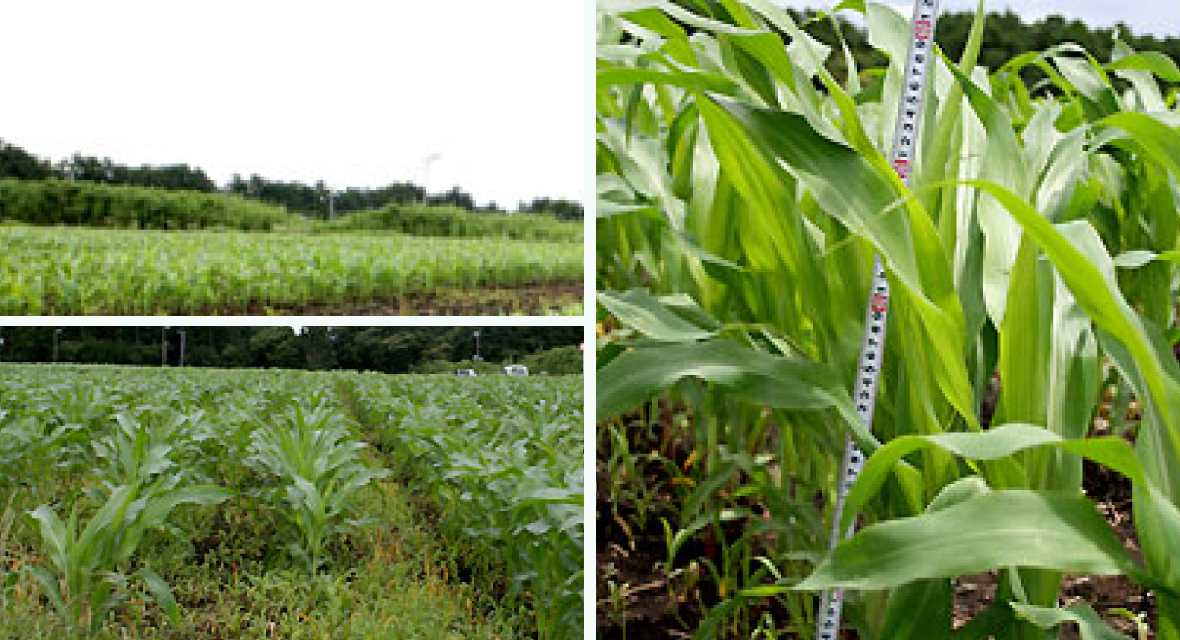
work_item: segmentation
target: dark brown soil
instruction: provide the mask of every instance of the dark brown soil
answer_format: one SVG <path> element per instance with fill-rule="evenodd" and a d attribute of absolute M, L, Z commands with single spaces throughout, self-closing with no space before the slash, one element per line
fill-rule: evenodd
<path fill-rule="evenodd" d="M 430 292 L 410 294 L 396 298 L 358 301 L 341 304 L 280 305 L 272 306 L 257 304 L 241 309 L 210 308 L 202 311 L 200 315 L 281 315 L 304 316 L 416 316 L 481 315 L 539 315 L 559 310 L 564 306 L 582 301 L 584 284 L 580 281 L 560 281 L 513 287 L 488 287 L 470 290 L 462 289 L 442 289 Z"/>

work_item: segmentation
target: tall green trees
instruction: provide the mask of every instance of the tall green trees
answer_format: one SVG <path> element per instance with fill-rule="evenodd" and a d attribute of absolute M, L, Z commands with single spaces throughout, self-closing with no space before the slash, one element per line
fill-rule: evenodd
<path fill-rule="evenodd" d="M 180 330 L 186 333 L 185 366 L 252 367 L 271 367 L 325 369 L 340 368 L 398 373 L 409 372 L 417 364 L 438 360 L 453 361 L 468 359 L 475 353 L 474 327 L 304 327 L 298 334 L 289 327 L 170 327 L 166 332 L 168 365 L 178 365 Z M 160 365 L 160 327 L 63 327 L 57 337 L 59 362 Z M 479 355 L 489 361 L 521 360 L 556 348 L 575 349 L 582 336 L 580 327 L 492 327 L 480 329 Z M 3 327 L 3 345 L 0 362 L 51 362 L 55 327 Z M 570 358 L 568 350 L 548 356 L 555 359 Z M 536 359 L 539 365 L 548 360 Z"/>
<path fill-rule="evenodd" d="M 423 204 L 449 206 L 472 212 L 503 213 L 507 212 L 493 202 L 481 207 L 472 195 L 457 185 L 442 193 L 431 194 L 422 186 L 402 181 L 375 188 L 348 187 L 341 189 L 329 189 L 321 179 L 314 184 L 268 179 L 253 173 L 246 177 L 235 173 L 222 190 L 202 169 L 183 164 L 129 166 L 118 163 L 107 157 L 90 156 L 79 153 L 56 163 L 38 157 L 18 146 L 0 140 L 0 178 L 15 178 L 23 180 L 43 180 L 51 178 L 114 185 L 150 187 L 168 190 L 208 193 L 223 191 L 275 205 L 313 217 L 325 217 L 395 205 Z M 582 220 L 583 206 L 575 201 L 543 197 L 519 204 L 517 212 L 551 216 L 564 220 Z"/>

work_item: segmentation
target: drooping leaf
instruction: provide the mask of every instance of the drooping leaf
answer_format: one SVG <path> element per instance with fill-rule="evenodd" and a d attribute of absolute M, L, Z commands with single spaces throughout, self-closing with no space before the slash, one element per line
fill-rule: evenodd
<path fill-rule="evenodd" d="M 1003 567 L 1027 567 L 1074 573 L 1106 575 L 1141 574 L 1121 543 L 1091 502 L 1081 496 L 1022 490 L 993 491 L 937 512 L 871 525 L 840 545 L 796 589 L 807 590 L 841 587 L 866 590 L 891 588 L 917 580 L 982 573 Z"/>

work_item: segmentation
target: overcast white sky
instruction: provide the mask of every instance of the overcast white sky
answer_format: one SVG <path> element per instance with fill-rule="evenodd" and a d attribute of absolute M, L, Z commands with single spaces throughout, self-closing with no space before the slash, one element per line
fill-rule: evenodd
<path fill-rule="evenodd" d="M 1180 3 L 1176 0 L 1126 0 L 1119 2 L 1108 0 L 985 0 L 985 9 L 1000 12 L 1010 9 L 1028 21 L 1036 21 L 1048 15 L 1058 14 L 1070 19 L 1078 19 L 1091 26 L 1105 27 L 1112 26 L 1121 21 L 1127 24 L 1136 35 L 1149 34 L 1159 37 L 1180 37 Z M 799 8 L 829 8 L 837 5 L 839 1 L 825 0 L 775 0 L 780 5 Z M 974 11 L 977 6 L 977 0 L 941 0 L 940 11 Z M 913 2 L 890 0 L 885 3 L 904 8 L 903 13 L 908 16 L 912 13 Z"/>
<path fill-rule="evenodd" d="M 135 0 L 80 1 L 42 0 L 5 3 L 0 12 L 4 99 L 0 100 L 0 138 L 57 161 L 77 151 L 131 165 L 181 163 L 201 167 L 221 185 L 235 172 L 285 180 L 325 180 L 330 187 L 377 186 L 406 179 L 440 192 L 458 184 L 482 203 L 492 200 L 507 208 L 537 195 L 585 200 L 584 124 L 589 117 L 583 59 L 587 55 L 585 5 L 575 0 L 369 0 L 336 0 L 331 2 L 206 0 L 188 3 Z"/>

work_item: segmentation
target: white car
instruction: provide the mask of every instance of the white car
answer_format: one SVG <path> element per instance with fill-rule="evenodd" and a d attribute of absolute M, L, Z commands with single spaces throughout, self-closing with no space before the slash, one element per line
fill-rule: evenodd
<path fill-rule="evenodd" d="M 528 368 L 523 365 L 509 365 L 504 367 L 504 374 L 512 376 L 525 376 L 529 375 Z"/>
<path fill-rule="evenodd" d="M 456 372 L 457 375 L 464 376 L 477 376 L 476 372 L 472 369 L 458 369 Z"/>

